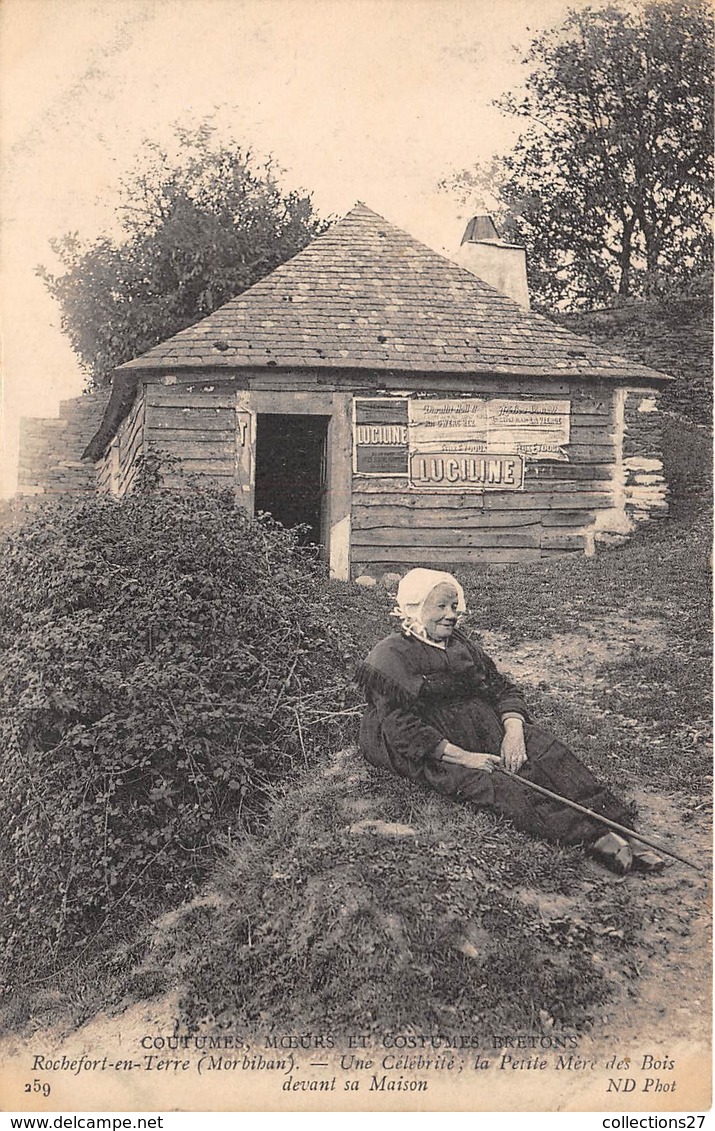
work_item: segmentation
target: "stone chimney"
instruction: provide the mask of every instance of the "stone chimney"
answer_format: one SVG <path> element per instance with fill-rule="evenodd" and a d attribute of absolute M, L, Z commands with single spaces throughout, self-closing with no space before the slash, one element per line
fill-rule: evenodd
<path fill-rule="evenodd" d="M 454 259 L 460 266 L 514 300 L 525 309 L 530 309 L 526 270 L 526 256 L 524 247 L 504 243 L 500 238 L 491 216 L 487 214 L 480 214 L 473 217 L 468 223 L 459 249 Z"/>

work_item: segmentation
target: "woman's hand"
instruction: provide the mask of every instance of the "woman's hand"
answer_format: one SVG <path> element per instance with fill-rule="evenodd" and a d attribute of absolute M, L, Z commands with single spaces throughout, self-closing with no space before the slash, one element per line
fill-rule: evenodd
<path fill-rule="evenodd" d="M 519 718 L 509 718 L 504 721 L 505 733 L 501 745 L 501 761 L 505 768 L 515 774 L 527 760 L 527 756 L 523 728 L 523 721 Z"/>
<path fill-rule="evenodd" d="M 441 759 L 444 762 L 462 766 L 466 768 L 485 771 L 489 773 L 493 771 L 500 760 L 498 756 L 485 753 L 467 751 L 452 743 L 446 743 Z"/>

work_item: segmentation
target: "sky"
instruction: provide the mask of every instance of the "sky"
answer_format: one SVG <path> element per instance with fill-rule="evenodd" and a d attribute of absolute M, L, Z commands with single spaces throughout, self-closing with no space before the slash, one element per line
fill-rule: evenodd
<path fill-rule="evenodd" d="M 0 0 L 0 327 L 2 331 L 2 446 L 0 496 L 15 491 L 18 423 L 21 416 L 56 416 L 60 400 L 81 394 L 86 379 L 60 328 L 59 311 L 36 274 L 37 265 L 58 268 L 49 241 L 72 230 L 88 240 L 113 229 L 119 179 L 131 168 L 145 138 L 168 143 L 174 123 L 192 124 L 211 114 L 220 130 L 264 157 L 271 153 L 284 171 L 283 185 L 310 190 L 320 214 L 341 216 L 359 200 L 440 252 L 456 251 L 469 213 L 483 201 L 460 203 L 438 189 L 439 181 L 508 145 L 515 128 L 492 104 L 492 100 L 519 83 L 523 51 L 534 34 L 559 22 L 579 0 Z"/>

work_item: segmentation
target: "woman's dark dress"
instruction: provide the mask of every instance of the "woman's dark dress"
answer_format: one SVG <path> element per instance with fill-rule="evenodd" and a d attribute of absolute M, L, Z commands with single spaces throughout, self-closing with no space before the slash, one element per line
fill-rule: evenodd
<path fill-rule="evenodd" d="M 498 672 L 490 656 L 460 632 L 455 632 L 445 649 L 431 646 L 410 635 L 396 633 L 377 644 L 356 674 L 368 702 L 360 727 L 360 750 L 370 763 L 389 769 L 396 775 L 420 782 L 445 796 L 507 817 L 517 828 L 542 838 L 573 844 L 590 845 L 608 829 L 587 817 L 542 796 L 501 773 L 469 769 L 439 760 L 438 748 L 443 738 L 469 751 L 499 754 L 504 731 L 502 718 L 510 713 L 522 715 L 528 759 L 519 774 L 630 828 L 632 823 L 627 807 L 595 779 L 566 746 L 548 732 L 530 723 L 527 708 L 517 688 Z"/>

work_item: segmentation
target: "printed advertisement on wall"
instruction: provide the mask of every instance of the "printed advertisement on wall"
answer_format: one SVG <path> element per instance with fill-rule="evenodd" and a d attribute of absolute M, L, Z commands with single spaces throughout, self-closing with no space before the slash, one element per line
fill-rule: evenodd
<path fill-rule="evenodd" d="M 483 398 L 437 399 L 398 398 L 361 398 L 354 402 L 354 470 L 358 475 L 379 476 L 406 476 L 408 487 L 444 491 L 518 490 L 523 488 L 526 460 L 546 460 L 567 461 L 570 432 L 570 402 L 566 400 Z"/>

